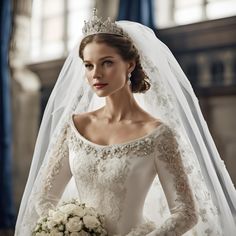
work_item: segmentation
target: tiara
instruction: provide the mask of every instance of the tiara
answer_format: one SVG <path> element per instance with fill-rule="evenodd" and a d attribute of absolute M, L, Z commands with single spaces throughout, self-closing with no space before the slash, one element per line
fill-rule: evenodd
<path fill-rule="evenodd" d="M 98 18 L 97 14 L 97 10 L 95 7 L 93 10 L 93 15 L 89 21 L 84 21 L 84 26 L 82 29 L 83 34 L 85 37 L 89 35 L 97 34 L 102 33 L 118 35 L 128 37 L 128 34 L 124 32 L 122 28 L 118 27 L 118 26 L 114 21 L 113 23 L 109 17 L 106 21 L 102 21 L 102 18 Z"/>

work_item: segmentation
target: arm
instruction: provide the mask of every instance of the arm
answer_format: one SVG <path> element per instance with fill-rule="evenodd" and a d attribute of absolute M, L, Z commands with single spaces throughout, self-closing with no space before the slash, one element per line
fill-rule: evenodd
<path fill-rule="evenodd" d="M 48 151 L 47 156 L 41 166 L 36 178 L 32 189 L 30 195 L 26 204 L 26 209 L 22 217 L 22 221 L 18 223 L 18 230 L 14 235 L 31 235 L 37 221 L 41 217 L 45 217 L 48 211 L 56 206 L 67 184 L 72 176 L 70 170 L 68 157 L 69 153 L 67 142 L 67 123 L 62 129 L 60 133 L 56 138 L 55 142 L 50 145 L 51 147 Z"/>
<path fill-rule="evenodd" d="M 155 159 L 155 164 L 158 175 L 164 191 L 166 196 L 171 215 L 158 229 L 152 232 L 147 236 L 178 236 L 183 234 L 192 228 L 198 221 L 198 217 L 195 202 L 191 188 L 189 184 L 188 177 L 184 168 L 176 139 L 172 131 L 168 126 L 158 138 L 157 142 L 158 153 Z"/>
<path fill-rule="evenodd" d="M 38 216 L 45 216 L 48 212 L 48 210 L 54 208 L 57 204 L 67 184 L 72 176 L 70 169 L 69 162 L 69 152 L 67 142 L 67 125 L 65 125 L 60 133 L 57 138 L 56 142 L 52 146 L 52 147 L 49 151 L 47 163 L 43 164 L 41 168 L 38 176 L 39 180 L 37 184 L 36 189 L 37 189 L 33 195 L 33 199 L 36 212 L 37 212 Z"/>

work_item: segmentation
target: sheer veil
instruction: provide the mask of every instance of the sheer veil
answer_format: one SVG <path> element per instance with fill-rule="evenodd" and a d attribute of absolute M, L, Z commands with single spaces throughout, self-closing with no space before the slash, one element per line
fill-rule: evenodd
<path fill-rule="evenodd" d="M 150 80 L 151 89 L 144 94 L 134 95 L 138 102 L 143 108 L 154 116 L 160 118 L 175 131 L 183 158 L 185 167 L 189 174 L 189 179 L 194 191 L 197 202 L 200 219 L 197 225 L 185 235 L 220 235 L 233 236 L 236 231 L 234 216 L 236 212 L 236 192 L 232 182 L 223 162 L 220 157 L 201 112 L 197 99 L 187 78 L 167 46 L 159 40 L 151 29 L 140 24 L 128 21 L 118 21 L 117 24 L 129 35 L 140 54 L 142 66 Z M 33 203 L 32 195 L 36 188 L 41 188 L 38 181 L 40 169 L 43 163 L 47 162 L 49 149 L 54 144 L 58 134 L 69 117 L 74 113 L 79 113 L 95 109 L 103 104 L 104 100 L 96 96 L 85 81 L 83 62 L 78 55 L 78 50 L 82 35 L 76 47 L 71 52 L 65 62 L 49 100 L 43 118 L 38 136 L 29 176 L 21 204 L 17 221 L 15 235 L 26 235 L 28 218 L 35 217 L 27 215 L 27 210 Z M 147 217 L 160 222 L 168 213 L 168 208 L 157 176 L 147 196 L 144 212 Z M 72 193 L 76 194 L 75 186 L 72 179 L 68 185 L 63 196 L 65 198 Z"/>

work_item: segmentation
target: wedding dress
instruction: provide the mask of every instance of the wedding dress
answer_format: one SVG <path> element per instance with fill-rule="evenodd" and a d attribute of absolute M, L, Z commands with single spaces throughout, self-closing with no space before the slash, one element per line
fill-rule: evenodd
<path fill-rule="evenodd" d="M 82 203 L 95 207 L 100 213 L 105 215 L 107 229 L 110 235 L 117 235 L 142 236 L 154 231 L 156 236 L 173 235 L 198 236 L 234 236 L 236 231 L 233 215 L 236 211 L 236 192 L 228 173 L 218 153 L 200 110 L 197 99 L 188 80 L 170 51 L 155 35 L 150 29 L 138 23 L 123 21 L 117 23 L 131 38 L 139 52 L 142 66 L 150 80 L 151 86 L 150 90 L 144 94 L 138 94 L 134 97 L 142 108 L 162 121 L 161 125 L 145 136 L 124 143 L 104 146 L 92 142 L 83 137 L 75 127 L 72 118 L 73 114 L 77 114 L 94 110 L 104 105 L 104 100 L 97 97 L 85 82 L 83 61 L 78 57 L 78 48 L 83 36 L 68 57 L 63 67 L 49 100 L 41 125 L 28 180 L 23 197 L 17 220 L 15 236 L 30 236 L 33 228 L 40 216 L 44 215 L 61 201 L 74 197 L 78 197 Z"/>
<path fill-rule="evenodd" d="M 156 235 L 181 235 L 198 222 L 198 218 L 196 206 L 193 194 L 187 176 L 193 166 L 184 167 L 178 147 L 176 139 L 173 132 L 167 125 L 163 123 L 156 128 L 150 133 L 142 137 L 123 143 L 104 146 L 92 142 L 83 137 L 76 128 L 71 117 L 65 125 L 55 144 L 50 152 L 50 160 L 47 165 L 43 167 L 40 175 L 43 175 L 40 191 L 36 191 L 31 197 L 30 201 L 33 201 L 32 207 L 27 209 L 28 220 L 22 226 L 27 228 L 34 227 L 35 221 L 35 214 L 39 217 L 45 216 L 49 209 L 53 209 L 57 204 L 67 184 L 73 176 L 75 181 L 78 192 L 78 197 L 81 202 L 94 207 L 100 213 L 105 215 L 105 225 L 109 235 L 145 235 L 154 230 L 158 230 Z M 159 192 L 155 197 L 162 200 L 156 203 L 158 206 L 166 198 L 172 214 L 167 213 L 160 222 L 153 222 L 145 218 L 143 211 L 144 204 L 147 194 L 156 175 L 160 178 L 161 186 Z M 206 196 L 204 208 L 199 210 L 202 211 L 201 218 L 196 226 L 196 229 L 192 229 L 191 235 L 202 235 L 197 228 L 208 232 L 208 235 L 221 235 L 219 224 L 218 214 L 215 207 L 211 203 L 210 198 L 205 191 Z M 208 220 L 205 216 L 208 210 L 214 212 L 214 218 L 215 228 L 209 228 Z M 197 176 L 195 187 L 201 187 L 201 176 Z"/>

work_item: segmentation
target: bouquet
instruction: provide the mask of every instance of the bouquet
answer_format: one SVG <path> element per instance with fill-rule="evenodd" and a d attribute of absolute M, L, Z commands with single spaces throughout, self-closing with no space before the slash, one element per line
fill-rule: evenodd
<path fill-rule="evenodd" d="M 81 204 L 76 200 L 73 199 L 69 202 L 65 202 L 54 210 L 50 210 L 47 216 L 40 218 L 37 222 L 36 226 L 33 231 L 32 236 L 76 236 L 107 236 L 107 232 L 104 227 L 104 216 L 97 213 L 95 209 L 91 207 L 86 207 L 85 204 Z"/>

